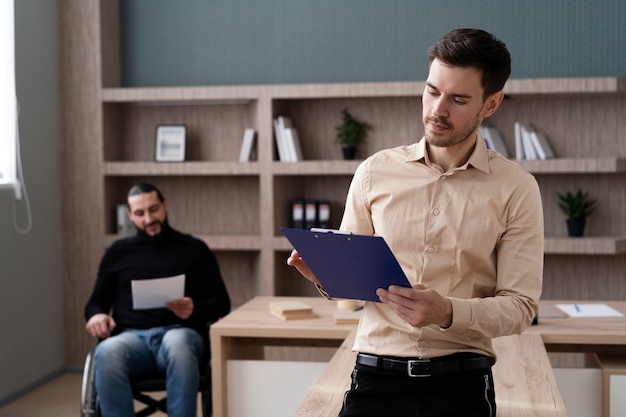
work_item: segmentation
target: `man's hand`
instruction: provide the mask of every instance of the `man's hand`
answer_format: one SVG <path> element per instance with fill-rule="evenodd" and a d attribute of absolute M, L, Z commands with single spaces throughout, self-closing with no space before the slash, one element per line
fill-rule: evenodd
<path fill-rule="evenodd" d="M 171 301 L 166 304 L 166 307 L 171 311 L 177 316 L 182 319 L 185 320 L 189 318 L 193 312 L 194 307 L 193 300 L 189 297 L 183 297 L 183 298 Z"/>
<path fill-rule="evenodd" d="M 86 329 L 90 335 L 96 338 L 104 339 L 110 336 L 111 332 L 116 326 L 116 324 L 112 317 L 106 314 L 100 313 L 101 314 L 96 314 L 91 317 L 86 324 Z"/>
<path fill-rule="evenodd" d="M 416 284 L 412 288 L 408 288 L 392 285 L 387 290 L 380 288 L 375 292 L 381 301 L 387 305 L 401 318 L 414 327 L 420 327 L 435 324 L 443 328 L 449 327 L 452 323 L 452 304 L 449 299 L 443 297 L 435 291 L 427 289 L 420 284 Z"/>
<path fill-rule="evenodd" d="M 320 283 L 308 266 L 304 261 L 297 251 L 294 249 L 291 254 L 287 260 L 287 264 L 294 267 L 308 280 L 315 284 L 320 285 Z"/>

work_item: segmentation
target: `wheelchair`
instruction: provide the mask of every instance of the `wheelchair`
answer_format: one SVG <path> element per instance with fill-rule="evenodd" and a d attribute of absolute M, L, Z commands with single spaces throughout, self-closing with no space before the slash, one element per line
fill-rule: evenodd
<path fill-rule="evenodd" d="M 131 383 L 134 399 L 142 404 L 143 408 L 135 411 L 135 417 L 142 417 L 148 416 L 158 411 L 167 413 L 167 398 L 157 399 L 146 393 L 152 393 L 166 390 L 165 376 L 161 377 L 155 377 L 132 381 Z M 95 362 L 94 358 L 95 348 L 87 354 L 83 370 L 83 374 L 81 390 L 81 417 L 101 417 L 97 393 L 95 387 Z M 207 366 L 205 370 L 200 374 L 199 387 L 198 391 L 201 395 L 201 409 L 203 417 L 210 417 L 212 414 L 212 391 L 210 366 Z"/>

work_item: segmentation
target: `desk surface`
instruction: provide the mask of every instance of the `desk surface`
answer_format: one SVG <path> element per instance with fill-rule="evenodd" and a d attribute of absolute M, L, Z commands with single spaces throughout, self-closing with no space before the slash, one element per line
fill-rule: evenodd
<path fill-rule="evenodd" d="M 546 345 L 603 345 L 626 346 L 626 301 L 593 301 L 587 302 L 575 301 L 579 304 L 594 303 L 592 304 L 604 303 L 625 315 L 621 317 L 588 317 L 582 318 L 566 317 L 562 318 L 542 317 L 540 309 L 539 323 L 527 329 L 524 333 L 540 334 Z M 563 304 L 574 303 L 570 300 L 546 300 L 540 302 L 541 307 L 552 307 L 557 304 Z"/>

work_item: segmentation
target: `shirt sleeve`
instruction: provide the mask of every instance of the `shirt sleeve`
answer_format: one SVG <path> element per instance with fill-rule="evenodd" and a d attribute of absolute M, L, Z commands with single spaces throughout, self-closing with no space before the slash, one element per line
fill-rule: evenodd
<path fill-rule="evenodd" d="M 460 332 L 469 337 L 481 338 L 486 337 L 490 338 L 520 333 L 530 325 L 538 310 L 538 301 L 541 294 L 543 274 L 544 238 L 543 213 L 540 192 L 536 181 L 529 181 L 524 189 L 515 194 L 508 217 L 507 226 L 496 247 L 497 267 L 496 289 L 493 297 L 462 299 L 452 297 L 453 315 L 453 322 L 449 330 L 455 332 Z"/>

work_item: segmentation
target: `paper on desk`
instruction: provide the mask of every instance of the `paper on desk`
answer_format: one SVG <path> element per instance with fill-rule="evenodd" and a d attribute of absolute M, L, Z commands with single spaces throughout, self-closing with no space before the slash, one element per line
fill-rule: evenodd
<path fill-rule="evenodd" d="M 173 277 L 139 280 L 132 280 L 131 283 L 133 302 L 133 308 L 137 310 L 141 309 L 164 308 L 167 302 L 178 299 L 183 298 L 184 294 L 185 275 L 181 274 Z"/>
<path fill-rule="evenodd" d="M 572 317 L 620 317 L 624 315 L 606 304 L 584 304 L 581 303 L 577 304 L 558 304 L 555 306 Z"/>

